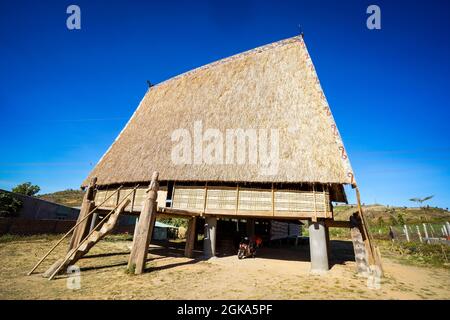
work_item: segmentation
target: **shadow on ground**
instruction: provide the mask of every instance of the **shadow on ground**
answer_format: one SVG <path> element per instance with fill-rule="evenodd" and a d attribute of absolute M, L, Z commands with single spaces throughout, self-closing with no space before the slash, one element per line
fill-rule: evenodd
<path fill-rule="evenodd" d="M 162 242 L 157 242 L 150 247 L 148 253 L 156 257 L 149 257 L 146 262 L 151 264 L 144 270 L 147 272 L 170 269 L 175 267 L 197 263 L 205 260 L 203 256 L 203 252 L 199 250 L 194 250 L 194 257 L 186 261 L 173 263 L 159 266 L 151 266 L 152 261 L 158 260 L 171 257 L 176 258 L 184 258 L 184 243 Z M 297 246 L 288 244 L 272 244 L 270 247 L 266 246 L 257 249 L 256 255 L 258 258 L 309 262 L 310 260 L 309 244 L 305 242 Z M 349 261 L 355 261 L 352 241 L 334 240 L 330 240 L 330 268 L 337 264 L 344 264 Z M 119 262 L 115 261 L 110 263 L 101 265 L 81 268 L 82 271 L 97 270 L 121 266 L 126 266 L 128 261 L 129 251 L 106 253 L 86 256 L 83 259 L 105 258 L 119 256 L 123 256 L 123 260 Z M 221 253 L 219 251 L 218 256 L 223 257 L 236 255 L 233 252 Z"/>

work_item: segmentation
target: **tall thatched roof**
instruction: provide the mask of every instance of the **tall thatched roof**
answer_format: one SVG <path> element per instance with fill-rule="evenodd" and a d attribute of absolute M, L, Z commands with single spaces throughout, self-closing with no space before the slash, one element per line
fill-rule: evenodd
<path fill-rule="evenodd" d="M 86 185 L 90 178 L 96 176 L 100 185 L 120 183 L 150 181 L 153 170 L 159 171 L 160 180 L 193 181 L 333 183 L 345 184 L 354 182 L 352 170 L 341 139 L 313 65 L 302 37 L 294 37 L 248 51 L 201 67 L 163 82 L 149 89 L 135 112 L 125 127 L 82 185 Z M 201 163 L 175 163 L 171 157 L 174 146 L 180 140 L 172 141 L 174 130 L 184 128 L 193 135 L 194 123 L 200 123 L 205 132 L 209 127 L 226 136 L 227 129 L 248 129 L 277 130 L 279 138 L 279 161 L 276 172 L 262 173 L 260 164 L 217 163 L 213 164 Z M 222 150 L 225 159 L 226 150 Z"/>

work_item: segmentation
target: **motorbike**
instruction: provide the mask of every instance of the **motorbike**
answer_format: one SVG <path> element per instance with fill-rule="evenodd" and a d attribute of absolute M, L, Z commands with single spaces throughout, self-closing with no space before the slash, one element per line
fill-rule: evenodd
<path fill-rule="evenodd" d="M 239 245 L 238 254 L 238 259 L 248 258 L 249 257 L 253 257 L 254 259 L 256 252 L 256 248 L 254 244 L 247 238 L 249 237 L 245 237 L 240 243 Z"/>

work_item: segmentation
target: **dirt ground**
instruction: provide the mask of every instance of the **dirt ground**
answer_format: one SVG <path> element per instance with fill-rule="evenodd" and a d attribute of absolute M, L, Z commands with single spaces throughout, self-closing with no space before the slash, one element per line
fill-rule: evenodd
<path fill-rule="evenodd" d="M 236 256 L 220 257 L 208 260 L 184 258 L 182 247 L 171 247 L 151 246 L 147 264 L 147 272 L 139 276 L 127 274 L 125 270 L 131 245 L 131 241 L 101 241 L 87 256 L 76 264 L 81 268 L 81 290 L 72 290 L 67 288 L 67 277 L 63 275 L 52 281 L 48 281 L 38 273 L 28 276 L 26 274 L 41 256 L 54 244 L 57 240 L 35 239 L 27 241 L 16 241 L 0 243 L 0 299 L 450 299 L 450 271 L 443 269 L 418 267 L 400 264 L 390 259 L 384 258 L 385 277 L 381 279 L 380 289 L 372 289 L 367 286 L 367 278 L 356 277 L 351 242 L 344 241 L 332 241 L 333 260 L 331 269 L 326 275 L 314 276 L 309 274 L 309 259 L 308 246 L 262 248 L 255 259 L 238 260 Z M 42 272 L 59 257 L 63 255 L 66 246 L 62 246 L 37 271 Z"/>

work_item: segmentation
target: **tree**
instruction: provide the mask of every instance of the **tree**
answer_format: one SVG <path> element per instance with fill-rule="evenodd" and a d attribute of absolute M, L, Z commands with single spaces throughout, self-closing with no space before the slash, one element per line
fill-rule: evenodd
<path fill-rule="evenodd" d="M 390 221 L 391 225 L 395 226 L 395 225 L 399 224 L 398 223 L 394 216 L 392 214 L 390 217 Z"/>
<path fill-rule="evenodd" d="M 381 229 L 384 225 L 384 222 L 381 216 L 379 217 L 378 218 L 378 225 Z"/>
<path fill-rule="evenodd" d="M 12 195 L 8 193 L 4 192 L 0 192 L 0 216 L 3 217 L 10 217 L 17 216 L 17 215 L 19 211 L 22 206 L 22 202 L 18 199 L 17 199 Z"/>
<path fill-rule="evenodd" d="M 429 200 L 435 196 L 433 195 L 431 196 L 430 196 L 423 198 L 412 198 L 408 200 L 410 201 L 420 203 L 421 206 L 422 204 L 422 203 L 428 200 Z"/>
<path fill-rule="evenodd" d="M 36 185 L 32 185 L 31 182 L 27 182 L 20 184 L 13 188 L 12 191 L 12 192 L 22 194 L 29 196 L 33 196 L 37 194 L 40 190 L 40 187 Z"/>
<path fill-rule="evenodd" d="M 403 216 L 401 213 L 399 213 L 397 218 L 397 222 L 401 225 L 404 225 L 405 223 Z"/>

